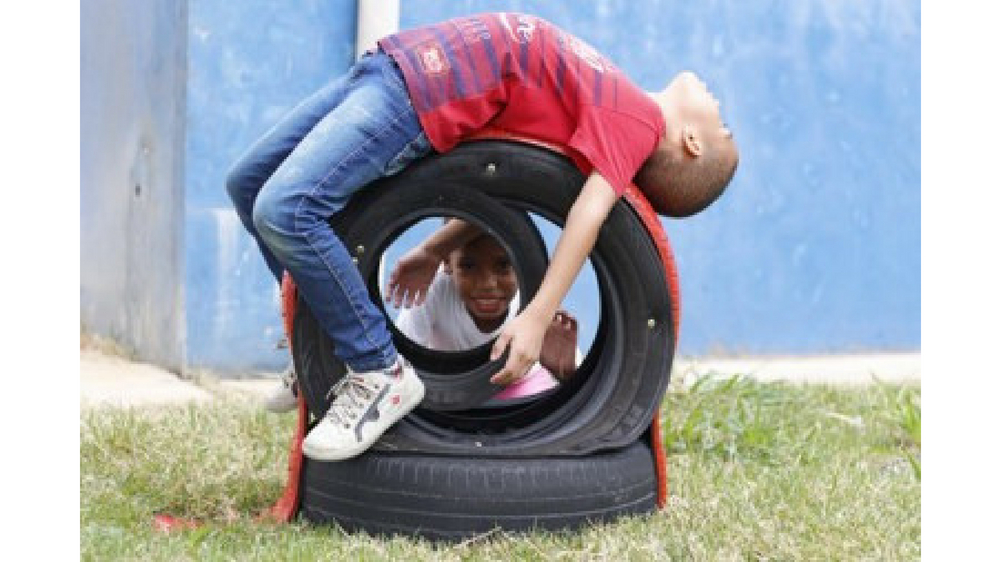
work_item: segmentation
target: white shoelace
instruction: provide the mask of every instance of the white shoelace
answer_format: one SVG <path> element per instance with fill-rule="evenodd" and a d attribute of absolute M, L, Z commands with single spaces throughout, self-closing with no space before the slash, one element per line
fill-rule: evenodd
<path fill-rule="evenodd" d="M 348 374 L 343 379 L 330 389 L 327 399 L 331 394 L 335 397 L 326 414 L 334 423 L 343 424 L 345 428 L 349 428 L 358 418 L 363 411 L 370 405 L 370 401 L 376 397 L 381 386 L 367 379 L 371 377 L 364 377 L 354 374 Z"/>

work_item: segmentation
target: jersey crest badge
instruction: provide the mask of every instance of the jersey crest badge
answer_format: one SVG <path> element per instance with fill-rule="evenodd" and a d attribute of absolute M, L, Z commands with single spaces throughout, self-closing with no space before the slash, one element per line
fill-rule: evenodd
<path fill-rule="evenodd" d="M 442 48 L 436 43 L 426 43 L 416 47 L 416 53 L 420 63 L 421 69 L 425 74 L 432 75 L 437 75 L 445 73 L 449 70 L 450 66 Z"/>

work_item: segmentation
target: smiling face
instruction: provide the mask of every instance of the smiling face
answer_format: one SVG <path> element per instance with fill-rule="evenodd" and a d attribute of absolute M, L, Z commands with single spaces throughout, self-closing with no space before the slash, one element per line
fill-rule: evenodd
<path fill-rule="evenodd" d="M 484 332 L 492 332 L 502 325 L 508 314 L 509 305 L 517 290 L 517 279 L 510 260 L 506 252 L 495 239 L 488 235 L 481 235 L 449 255 L 449 265 L 461 299 L 470 315 L 479 329 Z"/>

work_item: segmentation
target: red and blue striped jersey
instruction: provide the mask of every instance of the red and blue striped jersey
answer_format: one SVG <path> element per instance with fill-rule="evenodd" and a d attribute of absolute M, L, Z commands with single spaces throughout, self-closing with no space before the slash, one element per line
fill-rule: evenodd
<path fill-rule="evenodd" d="M 603 56 L 580 39 L 537 17 L 512 13 L 492 13 L 457 18 L 433 25 L 399 32 L 379 40 L 379 47 L 394 59 L 402 71 L 411 100 L 431 143 L 438 152 L 446 152 L 467 136 L 489 126 L 568 147 L 575 164 L 586 174 L 596 169 L 620 196 L 665 132 L 665 124 L 658 105 Z"/>

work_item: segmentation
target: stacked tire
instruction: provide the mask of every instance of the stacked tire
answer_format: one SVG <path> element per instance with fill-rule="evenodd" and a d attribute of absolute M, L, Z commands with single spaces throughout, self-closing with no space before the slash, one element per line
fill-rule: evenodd
<path fill-rule="evenodd" d="M 601 314 L 594 342 L 575 376 L 555 389 L 526 400 L 497 404 L 485 400 L 498 389 L 487 381 L 504 361 L 489 362 L 490 343 L 464 352 L 439 352 L 416 345 L 390 325 L 397 348 L 414 365 L 428 389 L 423 405 L 389 430 L 371 450 L 354 459 L 330 463 L 303 459 L 300 506 L 303 517 L 315 523 L 335 523 L 350 531 L 417 536 L 438 540 L 460 540 L 491 531 L 565 530 L 657 510 L 657 471 L 649 431 L 668 384 L 676 336 L 676 279 L 665 273 L 666 240 L 657 221 L 628 202 L 620 201 L 606 219 L 590 257 L 599 286 Z M 465 144 L 444 155 L 432 156 L 363 190 L 331 222 L 357 263 L 375 302 L 380 304 L 379 270 L 383 251 L 408 227 L 428 217 L 455 216 L 470 221 L 495 237 L 513 257 L 523 304 L 530 302 L 548 265 L 545 244 L 529 217 L 530 212 L 561 226 L 585 179 L 566 157 L 540 146 L 502 140 L 484 140 Z M 326 395 L 346 370 L 333 354 L 333 346 L 299 296 L 293 320 L 292 353 L 312 423 L 322 418 L 327 408 Z"/>

